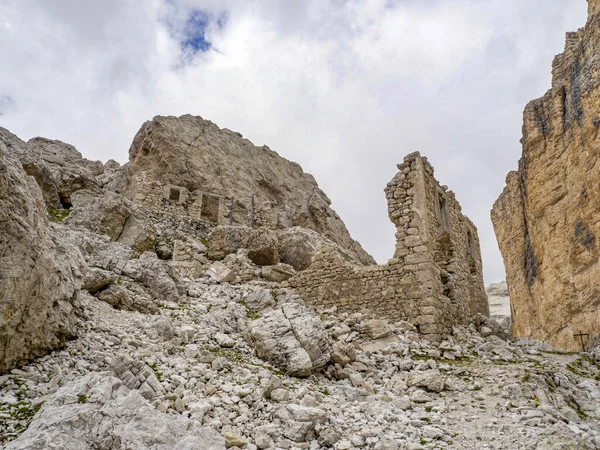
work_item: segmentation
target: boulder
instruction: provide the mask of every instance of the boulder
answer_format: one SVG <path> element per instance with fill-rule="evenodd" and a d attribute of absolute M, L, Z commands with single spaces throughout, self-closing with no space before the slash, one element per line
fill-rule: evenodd
<path fill-rule="evenodd" d="M 136 254 L 140 254 L 146 251 L 154 251 L 157 237 L 155 229 L 150 222 L 145 212 L 139 208 L 133 207 L 130 211 L 129 215 L 123 224 L 121 234 L 117 237 L 117 241 L 126 245 L 132 248 Z"/>
<path fill-rule="evenodd" d="M 0 139 L 0 335 L 0 372 L 16 366 L 35 356 L 41 356 L 50 350 L 62 346 L 75 332 L 75 318 L 73 303 L 76 293 L 82 285 L 85 271 L 85 262 L 79 251 L 66 242 L 57 225 L 49 223 L 42 193 L 34 178 L 27 175 L 12 150 Z M 0 129 L 0 136 L 4 130 Z"/>
<path fill-rule="evenodd" d="M 116 375 L 123 383 L 127 388 L 139 390 L 141 395 L 148 400 L 152 400 L 159 396 L 164 395 L 165 391 L 152 369 L 147 365 L 141 361 L 132 359 L 125 355 L 118 355 L 112 364 L 112 368 Z"/>
<path fill-rule="evenodd" d="M 270 281 L 276 282 L 280 283 L 289 279 L 296 273 L 293 267 L 286 264 L 279 263 L 275 265 L 262 267 L 262 272 L 261 270 L 262 277 Z"/>
<path fill-rule="evenodd" d="M 274 297 L 274 293 L 270 290 L 262 288 L 256 288 L 250 295 L 244 299 L 244 301 L 247 307 L 257 311 L 260 311 L 268 307 L 272 307 L 276 305 L 276 302 Z"/>
<path fill-rule="evenodd" d="M 291 375 L 301 377 L 310 375 L 321 370 L 330 361 L 332 344 L 319 317 L 312 309 L 298 303 L 286 303 L 279 308 L 266 314 L 262 318 L 249 322 L 243 333 L 246 340 L 255 349 L 258 356 L 283 370 Z"/>
<path fill-rule="evenodd" d="M 206 274 L 211 278 L 216 281 L 220 283 L 225 282 L 233 282 L 235 279 L 235 272 L 230 269 L 222 263 L 217 261 L 211 264 L 206 270 Z"/>
<path fill-rule="evenodd" d="M 318 408 L 295 404 L 288 404 L 277 410 L 277 417 L 283 421 L 284 425 L 282 430 L 285 437 L 297 442 L 311 441 L 314 437 L 314 429 L 317 424 L 322 424 L 327 420 L 327 415 L 325 411 Z"/>
<path fill-rule="evenodd" d="M 426 387 L 430 391 L 437 392 L 441 392 L 444 388 L 444 381 L 441 374 L 438 370 L 433 369 L 423 371 L 411 372 L 408 376 L 406 382 L 408 386 Z"/>
<path fill-rule="evenodd" d="M 6 444 L 5 450 L 42 450 L 50 448 L 58 448 L 66 450 L 91 450 L 101 448 L 105 450 L 119 450 L 126 448 L 133 450 L 152 449 L 156 450 L 169 449 L 191 450 L 196 449 L 225 449 L 225 442 L 217 432 L 183 416 L 168 415 L 159 411 L 149 403 L 138 390 L 128 388 L 120 379 L 100 373 L 91 373 L 63 387 L 47 399 L 25 432 L 13 441 Z"/>
<path fill-rule="evenodd" d="M 73 210 L 64 223 L 70 226 L 82 226 L 96 233 L 105 234 L 109 236 L 111 240 L 116 241 L 123 231 L 124 225 L 131 213 L 131 202 L 126 198 L 111 192 L 101 195 L 88 190 L 80 190 L 71 195 Z"/>
<path fill-rule="evenodd" d="M 146 295 L 141 295 L 130 288 L 127 287 L 120 284 L 113 284 L 101 291 L 97 296 L 97 298 L 111 305 L 116 309 L 128 311 L 138 311 L 144 313 L 154 313 L 158 312 L 158 308 L 151 299 Z"/>
<path fill-rule="evenodd" d="M 208 237 L 208 258 L 219 260 L 232 253 L 236 253 L 240 249 L 248 249 L 248 258 L 255 264 L 260 266 L 277 264 L 279 260 L 277 246 L 277 238 L 274 232 L 264 228 L 254 229 L 243 226 L 218 226 L 212 231 Z"/>

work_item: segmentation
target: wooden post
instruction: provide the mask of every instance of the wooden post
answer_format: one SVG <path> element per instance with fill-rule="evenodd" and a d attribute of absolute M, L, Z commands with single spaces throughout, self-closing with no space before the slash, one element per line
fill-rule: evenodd
<path fill-rule="evenodd" d="M 575 338 L 579 337 L 581 341 L 582 351 L 583 352 L 585 352 L 585 345 L 583 339 L 584 336 L 588 338 L 589 338 L 589 334 L 585 334 L 581 332 L 581 329 L 578 334 L 574 334 L 574 338 Z"/>
<path fill-rule="evenodd" d="M 232 196 L 231 201 L 231 202 L 229 214 L 229 225 L 232 225 L 233 223 L 234 204 L 234 199 Z"/>

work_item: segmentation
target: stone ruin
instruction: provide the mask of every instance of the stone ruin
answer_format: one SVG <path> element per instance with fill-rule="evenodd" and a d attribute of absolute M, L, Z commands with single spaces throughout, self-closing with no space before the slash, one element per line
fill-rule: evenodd
<path fill-rule="evenodd" d="M 453 193 L 435 179 L 432 165 L 417 152 L 406 156 L 403 163 L 398 166 L 399 171 L 385 189 L 389 216 L 396 227 L 396 246 L 393 258 L 385 265 L 363 265 L 342 253 L 344 248 L 331 242 L 320 247 L 307 268 L 302 268 L 285 282 L 300 292 L 303 299 L 312 306 L 322 308 L 336 307 L 340 310 L 350 312 L 367 312 L 372 315 L 398 321 L 405 320 L 417 326 L 420 332 L 434 339 L 451 332 L 454 325 L 467 323 L 471 317 L 479 313 L 489 316 L 489 311 L 483 281 L 479 241 L 476 227 L 461 211 L 460 206 Z M 169 214 L 208 221 L 216 225 L 230 225 L 257 230 L 281 228 L 277 211 L 272 203 L 254 195 L 242 198 L 206 192 L 200 188 L 193 190 L 156 180 L 150 182 L 145 171 L 131 185 L 136 188 L 129 193 L 133 202 L 143 207 L 162 211 Z M 203 249 L 184 248 L 183 242 L 177 242 L 173 255 L 176 265 L 186 276 L 199 275 L 206 260 L 202 255 Z M 243 269 L 231 259 L 225 263 L 239 272 L 244 282 L 254 277 L 249 259 Z"/>
<path fill-rule="evenodd" d="M 306 302 L 314 306 L 334 307 L 350 312 L 367 312 L 375 316 L 408 321 L 416 325 L 421 333 L 435 339 L 446 333 L 450 333 L 454 325 L 467 323 L 471 317 L 479 313 L 489 316 L 489 311 L 483 281 L 479 241 L 476 227 L 462 212 L 453 192 L 438 183 L 433 174 L 433 167 L 418 152 L 407 155 L 398 167 L 399 171 L 385 189 L 389 216 L 396 227 L 396 248 L 393 258 L 383 265 L 358 267 L 348 262 L 332 247 L 324 247 L 316 254 L 310 267 L 289 280 L 292 287 L 297 288 Z"/>

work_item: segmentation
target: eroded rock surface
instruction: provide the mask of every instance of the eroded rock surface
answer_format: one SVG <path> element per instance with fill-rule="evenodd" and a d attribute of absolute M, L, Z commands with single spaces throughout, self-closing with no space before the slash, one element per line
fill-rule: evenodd
<path fill-rule="evenodd" d="M 305 173 L 298 164 L 287 160 L 265 146 L 257 147 L 237 133 L 224 129 L 198 116 L 185 115 L 180 117 L 158 116 L 144 124 L 135 137 L 130 150 L 130 162 L 127 172 L 126 193 L 136 203 L 150 207 L 168 209 L 176 214 L 206 219 L 215 223 L 279 229 L 297 226 L 314 230 L 344 248 L 359 264 L 374 264 L 375 262 L 350 235 L 341 219 L 330 207 L 330 200 L 318 186 L 313 176 Z"/>
<path fill-rule="evenodd" d="M 288 303 L 275 310 L 266 314 L 262 318 L 249 322 L 244 334 L 251 346 L 255 348 L 258 356 L 270 362 L 285 372 L 295 376 L 307 376 L 324 368 L 331 358 L 331 343 L 323 328 L 321 321 L 312 309 L 297 303 Z"/>
<path fill-rule="evenodd" d="M 0 335 L 0 373 L 35 356 L 39 356 L 62 345 L 75 333 L 74 301 L 78 290 L 82 285 L 85 266 L 82 256 L 66 242 L 60 232 L 48 220 L 42 193 L 34 178 L 26 174 L 14 151 L 6 145 L 4 139 L 0 139 Z"/>
<path fill-rule="evenodd" d="M 574 350 L 581 346 L 573 334 L 594 332 L 600 329 L 600 269 L 599 258 L 600 212 L 597 199 L 600 175 L 598 130 L 600 109 L 600 80 L 597 75 L 600 65 L 597 48 L 600 44 L 600 5 L 598 0 L 590 0 L 588 24 L 577 32 L 567 33 L 565 51 L 554 58 L 552 69 L 552 88 L 543 97 L 529 103 L 525 108 L 522 140 L 523 150 L 518 170 L 508 174 L 504 191 L 495 203 L 491 215 L 506 269 L 513 314 L 513 331 L 516 336 L 540 339 L 560 348 Z"/>

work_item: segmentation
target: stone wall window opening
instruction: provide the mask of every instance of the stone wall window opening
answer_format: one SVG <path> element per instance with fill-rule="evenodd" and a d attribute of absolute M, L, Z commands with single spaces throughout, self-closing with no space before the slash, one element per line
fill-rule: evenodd
<path fill-rule="evenodd" d="M 449 230 L 449 224 L 447 206 L 447 202 L 444 193 L 438 190 L 436 191 L 437 203 L 436 207 L 437 217 L 441 228 L 445 230 Z"/>
<path fill-rule="evenodd" d="M 169 190 L 169 201 L 174 202 L 180 202 L 181 198 L 181 189 L 174 187 L 170 187 Z"/>
<path fill-rule="evenodd" d="M 473 233 L 468 228 L 467 233 L 467 259 L 469 267 L 470 273 L 472 275 L 477 275 L 478 271 L 477 269 L 476 258 L 475 241 Z"/>
<path fill-rule="evenodd" d="M 206 194 L 202 194 L 200 216 L 201 219 L 207 220 L 214 223 L 218 223 L 219 221 L 220 197 L 218 196 Z"/>
<path fill-rule="evenodd" d="M 469 230 L 467 230 L 467 245 L 468 255 L 475 257 L 475 241 L 473 235 L 473 233 Z"/>

